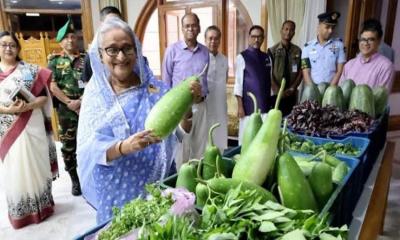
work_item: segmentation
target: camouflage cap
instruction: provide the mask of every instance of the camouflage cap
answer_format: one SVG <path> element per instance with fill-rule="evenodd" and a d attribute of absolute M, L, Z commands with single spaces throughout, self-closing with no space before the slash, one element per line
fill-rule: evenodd
<path fill-rule="evenodd" d="M 56 40 L 57 42 L 61 42 L 64 37 L 69 33 L 75 33 L 75 31 L 73 23 L 71 18 L 69 17 L 67 21 L 63 27 L 61 27 L 57 33 Z"/>

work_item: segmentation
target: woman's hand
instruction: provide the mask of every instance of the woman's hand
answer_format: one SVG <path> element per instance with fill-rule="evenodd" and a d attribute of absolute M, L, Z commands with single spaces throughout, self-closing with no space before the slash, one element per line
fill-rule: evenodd
<path fill-rule="evenodd" d="M 120 147 L 122 155 L 123 154 L 127 154 L 141 150 L 152 144 L 161 142 L 161 139 L 153 134 L 151 130 L 145 130 L 140 132 L 139 132 L 132 135 L 123 141 L 122 142 Z"/>
<path fill-rule="evenodd" d="M 23 100 L 17 98 L 10 106 L 6 107 L 4 107 L 5 112 L 9 114 L 15 114 L 25 112 L 31 109 L 28 103 L 27 103 Z"/>
<path fill-rule="evenodd" d="M 81 104 L 81 100 L 77 99 L 78 100 L 70 100 L 67 105 L 67 107 L 71 110 L 76 112 L 79 113 L 79 111 Z"/>
<path fill-rule="evenodd" d="M 202 92 L 202 88 L 201 84 L 197 81 L 192 81 L 190 85 L 190 88 L 192 95 L 194 103 L 201 103 L 199 102 L 203 101 Z"/>

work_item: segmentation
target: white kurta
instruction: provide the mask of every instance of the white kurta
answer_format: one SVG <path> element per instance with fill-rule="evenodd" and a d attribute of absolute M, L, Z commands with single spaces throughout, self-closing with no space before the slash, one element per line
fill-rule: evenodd
<path fill-rule="evenodd" d="M 222 125 L 214 130 L 214 144 L 222 151 L 227 148 L 227 137 L 228 133 L 227 126 L 227 99 L 226 86 L 228 70 L 228 62 L 226 57 L 220 53 L 215 56 L 210 53 L 210 55 L 207 79 L 209 92 L 206 99 L 207 116 L 208 126 L 209 129 L 213 124 L 218 123 Z"/>
<path fill-rule="evenodd" d="M 207 115 L 206 102 L 202 102 L 198 104 L 193 104 L 192 109 L 193 114 L 192 119 L 192 127 L 190 132 L 182 135 L 182 141 L 176 146 L 175 153 L 175 161 L 177 170 L 179 170 L 182 164 L 186 162 L 191 159 L 200 159 L 203 155 L 207 142 L 207 131 L 208 126 Z"/>

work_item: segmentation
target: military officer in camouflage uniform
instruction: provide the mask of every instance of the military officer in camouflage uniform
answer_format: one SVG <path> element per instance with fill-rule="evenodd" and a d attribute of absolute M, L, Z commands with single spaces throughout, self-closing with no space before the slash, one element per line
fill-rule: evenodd
<path fill-rule="evenodd" d="M 60 43 L 63 51 L 49 56 L 49 67 L 53 73 L 53 77 L 50 88 L 56 99 L 57 111 L 59 118 L 59 132 L 62 145 L 61 149 L 65 165 L 65 169 L 70 175 L 72 182 L 72 195 L 77 196 L 81 195 L 81 190 L 76 168 L 77 168 L 76 153 L 76 135 L 81 98 L 84 88 L 84 84 L 81 79 L 82 72 L 84 65 L 84 54 L 79 52 L 77 35 L 75 33 L 71 19 L 69 19 L 65 25 L 58 31 L 56 41 Z"/>
<path fill-rule="evenodd" d="M 291 20 L 287 20 L 283 22 L 281 30 L 281 41 L 268 49 L 273 61 L 273 65 L 271 86 L 274 93 L 275 100 L 278 93 L 282 79 L 285 78 L 286 82 L 285 89 L 279 108 L 282 112 L 283 116 L 289 114 L 296 103 L 297 97 L 297 88 L 300 83 L 302 78 L 301 69 L 301 49 L 296 45 L 291 42 L 291 41 L 294 36 L 296 24 Z"/>
<path fill-rule="evenodd" d="M 335 12 L 330 13 L 325 13 L 318 15 L 319 21 L 317 38 L 305 44 L 305 46 L 302 51 L 302 68 L 304 80 L 306 84 L 313 82 L 317 84 L 323 82 L 327 82 L 333 85 L 337 85 L 343 70 L 344 64 L 346 60 L 345 57 L 344 46 L 342 40 L 337 38 L 331 38 L 338 19 L 341 13 Z"/>

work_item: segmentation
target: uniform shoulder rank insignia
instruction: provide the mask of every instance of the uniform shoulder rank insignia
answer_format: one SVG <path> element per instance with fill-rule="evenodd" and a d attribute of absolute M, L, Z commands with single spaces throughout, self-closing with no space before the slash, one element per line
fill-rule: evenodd
<path fill-rule="evenodd" d="M 55 58 L 56 57 L 61 55 L 58 53 L 51 53 L 47 56 L 47 60 L 49 61 Z"/>
<path fill-rule="evenodd" d="M 307 47 L 308 45 L 308 43 L 306 43 L 305 42 L 304 47 Z"/>
<path fill-rule="evenodd" d="M 340 38 L 336 39 L 341 42 L 342 42 L 342 39 Z"/>
<path fill-rule="evenodd" d="M 158 93 L 159 91 L 159 89 L 155 86 L 153 84 L 149 84 L 148 88 L 148 92 L 151 93 Z"/>

